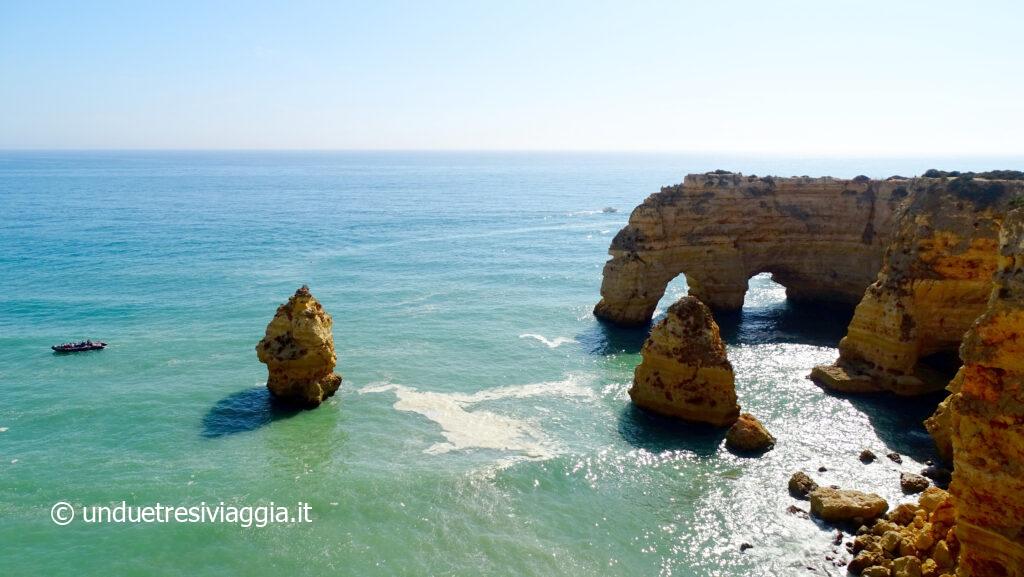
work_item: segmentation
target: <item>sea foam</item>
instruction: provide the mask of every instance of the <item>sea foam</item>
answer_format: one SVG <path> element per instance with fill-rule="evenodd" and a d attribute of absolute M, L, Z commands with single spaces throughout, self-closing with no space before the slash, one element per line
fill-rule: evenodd
<path fill-rule="evenodd" d="M 519 335 L 519 338 L 532 338 L 541 342 L 550 348 L 556 348 L 563 344 L 578 342 L 575 339 L 566 337 L 556 337 L 553 339 L 549 339 L 541 335 L 529 333 L 531 334 L 523 334 Z"/>
<path fill-rule="evenodd" d="M 545 396 L 591 399 L 596 398 L 595 393 L 583 383 L 580 377 L 571 375 L 561 381 L 535 383 L 494 388 L 472 393 L 447 393 L 424 391 L 398 384 L 384 383 L 369 385 L 359 390 L 360 394 L 371 393 L 394 392 L 397 398 L 393 408 L 401 411 L 418 413 L 440 425 L 445 441 L 433 444 L 422 452 L 429 454 L 441 454 L 457 450 L 486 449 L 519 453 L 521 457 L 533 460 L 549 459 L 558 453 L 557 447 L 535 424 L 522 419 L 485 410 L 470 410 L 474 405 L 489 401 Z"/>

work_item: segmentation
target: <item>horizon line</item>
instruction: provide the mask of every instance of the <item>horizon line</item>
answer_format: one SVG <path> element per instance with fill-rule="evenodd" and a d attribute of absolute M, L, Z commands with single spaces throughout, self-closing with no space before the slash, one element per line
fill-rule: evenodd
<path fill-rule="evenodd" d="M 553 149 L 481 148 L 477 149 L 463 148 L 210 148 L 141 147 L 133 148 L 109 147 L 84 148 L 76 147 L 38 147 L 10 148 L 0 147 L 0 153 L 53 153 L 57 152 L 80 153 L 152 153 L 156 152 L 175 153 L 379 153 L 488 154 L 590 154 L 601 155 L 608 154 L 718 156 L 757 156 L 779 158 L 829 159 L 836 158 L 911 159 L 937 157 L 980 159 L 989 158 L 1024 159 L 1024 152 L 999 153 L 969 152 L 962 153 L 950 152 L 879 153 L 853 152 L 819 153 L 746 150 L 707 150 L 675 149 L 671 150 L 649 149 Z"/>

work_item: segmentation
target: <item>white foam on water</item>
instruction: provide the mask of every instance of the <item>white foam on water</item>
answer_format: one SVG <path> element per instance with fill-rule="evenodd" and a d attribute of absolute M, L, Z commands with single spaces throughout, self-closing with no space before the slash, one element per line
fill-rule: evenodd
<path fill-rule="evenodd" d="M 423 391 L 403 385 L 384 383 L 370 385 L 358 390 L 360 394 L 371 393 L 394 392 L 397 398 L 393 408 L 401 411 L 418 413 L 440 425 L 445 442 L 435 443 L 423 451 L 428 454 L 441 454 L 453 451 L 473 449 L 487 449 L 519 453 L 519 455 L 500 461 L 506 466 L 523 459 L 536 460 L 548 459 L 557 454 L 557 446 L 535 425 L 524 420 L 486 410 L 469 410 L 473 405 L 488 401 L 546 396 L 582 398 L 595 398 L 594 391 L 583 385 L 579 377 L 570 375 L 566 380 L 501 387 L 470 393 L 446 393 Z"/>
<path fill-rule="evenodd" d="M 532 338 L 541 342 L 550 348 L 556 348 L 563 344 L 574 343 L 578 342 L 575 339 L 566 337 L 556 337 L 550 340 L 543 336 L 538 334 L 521 334 L 518 338 Z"/>

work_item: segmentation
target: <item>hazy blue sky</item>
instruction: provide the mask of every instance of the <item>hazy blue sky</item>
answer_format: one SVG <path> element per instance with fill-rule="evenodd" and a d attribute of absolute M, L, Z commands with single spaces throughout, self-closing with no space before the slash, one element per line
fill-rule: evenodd
<path fill-rule="evenodd" d="M 0 0 L 0 148 L 602 149 L 611 150 L 748 151 L 813 154 L 1024 154 L 1024 1 L 874 1 L 870 0 L 643 2 L 554 1 L 346 2 L 82 1 Z"/>

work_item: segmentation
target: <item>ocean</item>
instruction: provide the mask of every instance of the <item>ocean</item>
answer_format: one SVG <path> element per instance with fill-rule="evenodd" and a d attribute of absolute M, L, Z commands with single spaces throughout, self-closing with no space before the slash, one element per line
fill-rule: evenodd
<path fill-rule="evenodd" d="M 908 176 L 930 169 L 1020 168 L 1022 159 L 814 159 L 668 154 L 327 152 L 0 152 L 0 575 L 492 576 L 736 576 L 846 573 L 829 561 L 834 530 L 786 512 L 796 502 L 785 490 L 790 473 L 805 469 L 821 483 L 878 492 L 895 504 L 902 501 L 898 471 L 917 471 L 935 454 L 921 423 L 938 398 L 843 397 L 825 393 L 805 378 L 813 365 L 833 360 L 851 311 L 847 308 L 794 306 L 768 277 L 753 277 L 742 314 L 719 319 L 736 372 L 740 404 L 758 416 L 780 441 L 760 459 L 735 456 L 722 447 L 722 433 L 667 422 L 633 409 L 626 394 L 645 333 L 606 326 L 592 317 L 610 240 L 645 196 L 692 173 L 722 168 L 763 175 Z M 317 410 L 295 413 L 271 407 L 254 349 L 277 306 L 305 283 L 332 315 L 342 390 Z M 245 527 L 238 523 L 54 523 L 50 508 L 59 501 L 74 505 L 248 506 L 309 504 L 310 520 Z M 109 342 L 104 351 L 58 356 L 49 345 L 88 338 Z M 865 466 L 856 457 L 864 449 L 903 454 L 902 466 L 883 458 Z M 672 283 L 660 309 L 687 292 L 682 277 Z"/>

